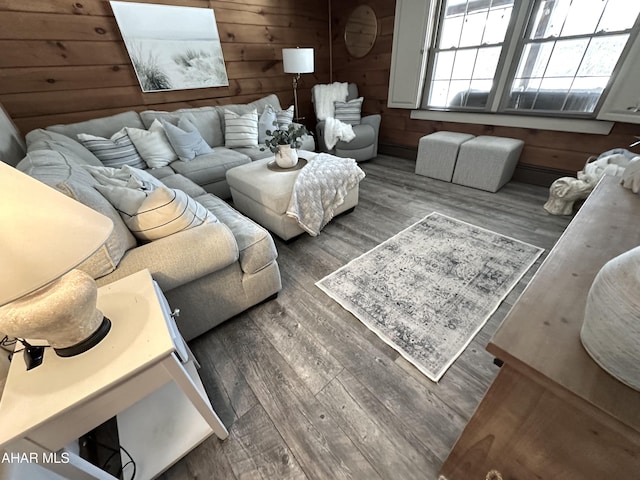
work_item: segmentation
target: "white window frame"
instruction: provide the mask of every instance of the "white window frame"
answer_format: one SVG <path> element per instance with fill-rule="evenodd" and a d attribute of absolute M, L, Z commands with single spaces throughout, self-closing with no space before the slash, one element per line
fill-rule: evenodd
<path fill-rule="evenodd" d="M 629 63 L 635 65 L 640 63 L 640 59 L 633 58 L 640 41 L 637 24 L 631 33 L 628 43 L 621 56 L 622 60 L 612 75 L 612 79 L 600 98 L 597 109 L 592 118 L 569 117 L 559 112 L 548 115 L 532 112 L 504 113 L 500 111 L 506 89 L 510 88 L 509 80 L 513 69 L 517 68 L 518 58 L 515 58 L 521 47 L 521 36 L 525 34 L 528 20 L 536 0 L 521 0 L 520 8 L 514 8 L 513 33 L 512 40 L 505 42 L 506 51 L 503 52 L 504 66 L 498 72 L 495 94 L 490 97 L 487 109 L 481 112 L 441 110 L 427 110 L 415 105 L 418 109 L 412 110 L 410 118 L 436 121 L 508 126 L 526 128 L 600 134 L 609 134 L 614 124 L 614 121 L 605 121 L 597 119 L 631 118 L 627 121 L 640 122 L 640 115 L 629 107 L 622 114 L 614 115 L 607 110 L 609 104 L 616 104 L 609 96 L 611 91 L 620 90 L 618 75 L 630 69 Z M 431 8 L 426 12 L 425 23 L 431 25 L 435 23 L 439 12 L 436 0 L 430 0 Z M 425 79 L 420 86 L 420 90 L 416 92 L 421 104 L 424 90 L 427 86 L 426 58 L 421 69 Z M 435 28 L 430 28 L 431 36 L 428 40 L 429 53 L 433 47 L 436 39 Z M 403 4 L 419 2 L 422 0 L 397 0 L 397 9 Z M 392 57 L 397 56 L 396 48 L 402 48 L 401 44 L 396 46 L 395 37 Z M 390 97 L 389 107 L 409 108 L 406 106 L 394 105 Z M 391 86 L 394 74 L 392 64 Z M 396 29 L 403 27 L 396 22 Z M 627 87 L 624 95 L 629 96 Z M 640 86 L 637 94 L 640 99 Z M 431 67 L 432 59 L 428 63 Z"/>

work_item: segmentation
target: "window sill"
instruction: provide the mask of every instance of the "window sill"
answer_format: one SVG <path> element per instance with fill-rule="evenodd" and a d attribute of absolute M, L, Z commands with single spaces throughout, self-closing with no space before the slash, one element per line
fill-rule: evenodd
<path fill-rule="evenodd" d="M 595 120 L 572 119 L 545 117 L 537 117 L 513 115 L 480 113 L 447 112 L 424 110 L 411 110 L 410 119 L 426 120 L 500 126 L 523 128 L 544 130 L 605 135 L 609 134 L 615 122 Z"/>

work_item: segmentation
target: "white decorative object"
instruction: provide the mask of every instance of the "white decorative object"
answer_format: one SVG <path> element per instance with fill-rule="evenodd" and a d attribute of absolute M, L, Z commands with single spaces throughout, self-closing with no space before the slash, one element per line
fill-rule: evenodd
<path fill-rule="evenodd" d="M 640 156 L 632 159 L 626 167 L 622 176 L 621 182 L 624 188 L 631 189 L 635 193 L 640 193 Z"/>
<path fill-rule="evenodd" d="M 586 350 L 596 363 L 615 378 L 634 389 L 640 390 L 640 295 L 640 247 L 636 247 L 616 257 L 605 264 L 596 276 L 589 292 L 585 309 L 585 318 L 581 331 L 581 341 Z"/>
<path fill-rule="evenodd" d="M 279 145 L 279 146 L 275 154 L 275 160 L 277 165 L 282 168 L 291 168 L 297 165 L 298 161 L 298 155 L 297 150 L 293 148 L 289 145 Z"/>
<path fill-rule="evenodd" d="M 569 177 L 562 177 L 553 182 L 550 188 L 549 198 L 543 207 L 547 212 L 554 215 L 572 215 L 574 201 L 586 199 L 600 179 L 605 175 L 622 177 L 631 161 L 630 152 L 619 149 L 615 149 L 596 157 L 590 157 L 582 170 L 577 173 L 577 178 Z"/>
<path fill-rule="evenodd" d="M 551 186 L 548 200 L 544 205 L 544 209 L 549 213 L 555 215 L 571 215 L 573 211 L 574 202 L 582 199 L 586 199 L 595 186 L 595 184 L 571 177 L 563 177 L 554 181 Z"/>

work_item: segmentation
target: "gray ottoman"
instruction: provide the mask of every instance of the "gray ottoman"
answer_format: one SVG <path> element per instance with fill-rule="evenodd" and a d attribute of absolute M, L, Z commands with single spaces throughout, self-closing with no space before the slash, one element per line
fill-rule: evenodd
<path fill-rule="evenodd" d="M 231 191 L 234 207 L 239 211 L 284 240 L 288 240 L 305 232 L 298 224 L 295 219 L 286 215 L 294 184 L 300 170 L 279 171 L 269 168 L 268 163 L 274 160 L 274 156 L 229 169 L 226 173 L 226 179 Z M 349 191 L 343 203 L 336 209 L 335 216 L 355 207 L 358 203 L 359 189 L 357 185 Z M 298 157 L 308 159 L 313 157 L 316 153 L 300 150 Z"/>
<path fill-rule="evenodd" d="M 453 176 L 454 183 L 492 192 L 496 192 L 511 179 L 515 169 L 524 144 L 522 140 L 510 138 L 487 136 L 480 136 L 461 144 Z"/>
<path fill-rule="evenodd" d="M 444 181 L 451 182 L 460 146 L 465 142 L 473 138 L 474 135 L 462 133 L 439 131 L 421 138 L 419 142 L 415 173 Z"/>

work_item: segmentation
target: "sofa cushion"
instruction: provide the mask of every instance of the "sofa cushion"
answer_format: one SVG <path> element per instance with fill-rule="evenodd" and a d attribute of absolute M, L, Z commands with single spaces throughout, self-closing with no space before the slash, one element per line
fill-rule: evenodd
<path fill-rule="evenodd" d="M 184 230 L 196 227 L 204 223 L 217 223 L 216 217 L 205 207 L 182 191 L 162 186 L 149 190 L 110 185 L 95 185 L 97 189 L 106 197 L 119 212 L 131 232 L 139 239 L 145 241 L 151 241 L 160 239 Z"/>
<path fill-rule="evenodd" d="M 78 138 L 82 144 L 94 154 L 105 166 L 117 168 L 127 165 L 138 168 L 146 168 L 146 165 L 138 153 L 127 133 L 125 128 L 124 127 L 109 138 L 105 138 L 84 133 L 78 134 Z"/>
<path fill-rule="evenodd" d="M 80 159 L 88 165 L 101 166 L 102 164 L 98 158 L 78 141 L 56 132 L 43 129 L 35 129 L 26 134 L 26 140 L 28 151 L 39 150 L 53 150 L 65 154 L 69 154 L 70 157 Z"/>
<path fill-rule="evenodd" d="M 225 202 L 217 197 L 207 194 L 196 199 L 210 211 L 223 223 L 231 229 L 238 245 L 240 265 L 243 271 L 250 274 L 258 272 L 272 263 L 277 257 L 277 251 L 271 235 L 263 228 L 231 207 Z"/>
<path fill-rule="evenodd" d="M 162 124 L 156 118 L 152 123 L 148 130 L 131 127 L 126 127 L 127 132 L 136 149 L 146 164 L 150 168 L 160 168 L 168 165 L 179 158 L 171 145 Z"/>
<path fill-rule="evenodd" d="M 243 154 L 223 147 L 217 147 L 212 153 L 199 156 L 190 161 L 186 162 L 179 160 L 170 164 L 174 171 L 181 174 L 190 179 L 199 185 L 205 185 L 216 182 L 225 180 L 226 171 L 233 167 L 251 162 L 250 158 Z"/>
<path fill-rule="evenodd" d="M 81 264 L 78 268 L 86 272 L 94 278 L 98 278 L 114 271 L 126 251 L 136 246 L 136 241 L 114 208 L 94 187 L 97 183 L 87 170 L 81 166 L 81 160 L 72 158 L 70 154 L 47 150 L 36 150 L 31 152 L 17 165 L 18 169 L 105 215 L 111 219 L 114 225 L 113 230 L 102 248 Z"/>
<path fill-rule="evenodd" d="M 248 147 L 254 147 L 258 145 L 258 115 L 255 109 L 250 112 L 240 115 L 225 109 L 225 148 Z"/>
<path fill-rule="evenodd" d="M 109 116 L 71 124 L 61 124 L 48 126 L 46 129 L 62 134 L 75 140 L 78 134 L 83 133 L 108 138 L 120 130 L 125 127 L 145 128 L 137 112 L 133 111 L 129 111 Z"/>
<path fill-rule="evenodd" d="M 218 112 L 217 107 L 208 106 L 202 107 L 181 109 L 171 112 L 149 110 L 140 113 L 140 116 L 146 127 L 149 129 L 155 119 L 168 121 L 176 126 L 180 118 L 187 118 L 199 131 L 207 144 L 212 147 L 224 146 L 224 135 L 221 121 Z"/>
<path fill-rule="evenodd" d="M 214 152 L 204 140 L 202 136 L 195 126 L 186 118 L 183 117 L 179 119 L 177 126 L 165 121 L 163 122 L 163 126 L 173 148 L 177 154 L 179 159 L 183 161 L 189 161 L 201 155 L 205 155 Z"/>
<path fill-rule="evenodd" d="M 202 187 L 196 184 L 196 183 L 180 174 L 173 174 L 163 177 L 162 178 L 162 183 L 170 188 L 177 189 L 184 191 L 188 195 L 194 198 L 207 193 Z"/>
<path fill-rule="evenodd" d="M 273 157 L 274 153 L 271 152 L 268 147 L 259 144 L 257 147 L 245 147 L 235 148 L 234 151 L 245 155 L 249 157 L 253 161 L 269 157 Z"/>

